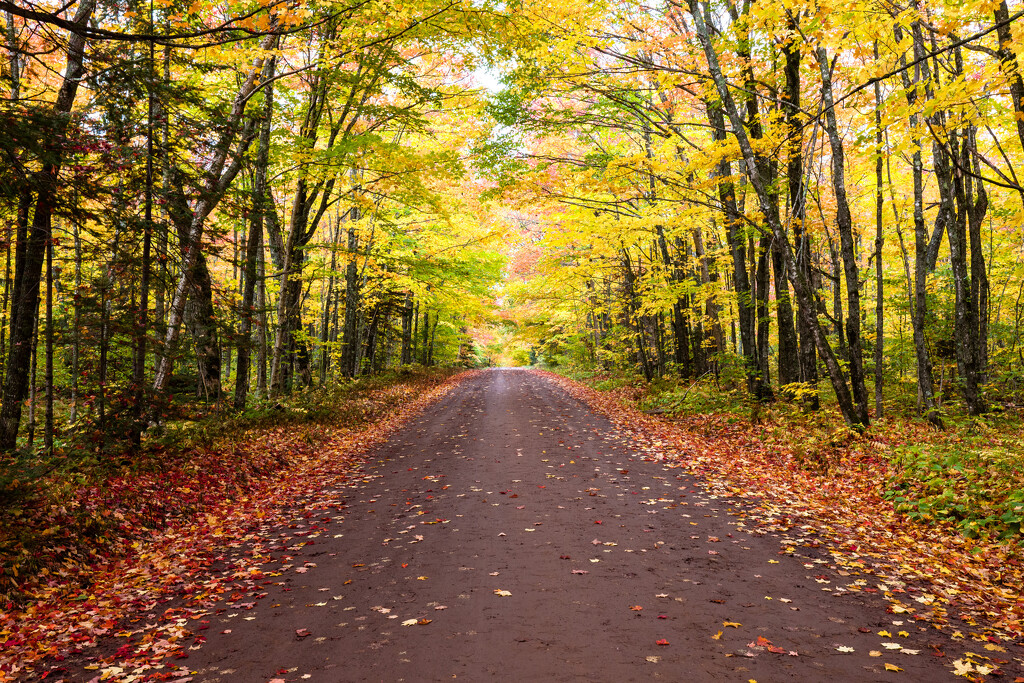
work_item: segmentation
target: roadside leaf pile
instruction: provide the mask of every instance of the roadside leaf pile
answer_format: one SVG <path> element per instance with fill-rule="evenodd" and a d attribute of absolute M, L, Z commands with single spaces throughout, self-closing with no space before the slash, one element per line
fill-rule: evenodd
<path fill-rule="evenodd" d="M 87 658 L 101 638 L 112 636 L 124 640 L 115 657 L 120 668 L 131 662 L 139 673 L 105 671 L 101 661 L 89 666 L 104 675 L 132 681 L 147 672 L 171 679 L 175 669 L 164 661 L 187 657 L 187 647 L 202 643 L 202 636 L 190 640 L 184 622 L 221 602 L 237 610 L 249 610 L 263 594 L 264 564 L 272 559 L 259 551 L 260 527 L 323 486 L 358 480 L 366 451 L 456 385 L 462 373 L 443 380 L 418 378 L 373 392 L 367 400 L 382 410 L 377 419 L 357 429 L 314 425 L 271 429 L 249 434 L 229 451 L 191 453 L 168 478 L 145 476 L 116 481 L 100 498 L 90 499 L 98 490 L 82 489 L 80 502 L 122 516 L 122 544 L 107 542 L 102 553 L 83 546 L 67 564 L 20 584 L 22 602 L 9 601 L 0 608 L 0 681 L 15 680 L 43 658 L 63 659 L 67 654 Z M 181 509 L 163 530 L 146 530 L 153 505 L 162 498 Z M 243 489 L 234 477 L 243 471 L 257 475 Z M 210 573 L 211 566 L 228 562 L 235 565 Z M 224 547 L 238 551 L 229 558 L 224 553 Z"/>
<path fill-rule="evenodd" d="M 883 495 L 892 472 L 884 453 L 897 446 L 894 437 L 872 432 L 849 440 L 826 473 L 804 467 L 790 447 L 774 442 L 768 426 L 743 423 L 724 415 L 702 415 L 671 422 L 634 409 L 630 387 L 604 393 L 549 372 L 566 391 L 608 417 L 637 447 L 654 459 L 663 460 L 702 478 L 713 495 L 754 500 L 757 508 L 748 510 L 749 520 L 761 530 L 782 532 L 783 552 L 792 553 L 797 546 L 826 548 L 851 577 L 845 591 L 880 590 L 867 586 L 856 577 L 874 577 L 870 583 L 881 582 L 892 613 L 927 622 L 965 638 L 996 646 L 1024 646 L 1024 573 L 1018 545 L 966 537 L 950 525 L 921 525 L 896 512 Z"/>

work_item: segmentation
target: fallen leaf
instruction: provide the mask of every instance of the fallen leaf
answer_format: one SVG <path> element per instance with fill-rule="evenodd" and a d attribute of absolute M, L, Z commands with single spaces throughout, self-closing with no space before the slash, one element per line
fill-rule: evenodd
<path fill-rule="evenodd" d="M 835 648 L 838 652 L 847 653 L 853 652 L 855 651 L 853 647 L 843 645 Z"/>
<path fill-rule="evenodd" d="M 883 667 L 888 671 L 899 672 L 904 670 L 898 666 L 889 663 L 885 663 Z"/>
<path fill-rule="evenodd" d="M 738 628 L 742 625 L 741 624 L 737 622 L 731 622 L 727 621 L 722 623 L 724 627 L 729 627 Z"/>
<path fill-rule="evenodd" d="M 671 643 L 666 639 L 660 639 L 656 641 L 656 644 L 660 646 L 667 646 Z"/>
<path fill-rule="evenodd" d="M 712 639 L 716 640 L 720 640 L 723 634 L 723 630 L 719 630 L 715 635 L 711 636 Z"/>
<path fill-rule="evenodd" d="M 311 635 L 311 633 L 308 629 L 304 628 L 294 630 L 296 634 L 299 638 L 303 638 Z"/>
<path fill-rule="evenodd" d="M 497 595 L 507 597 L 507 596 L 511 596 L 511 592 L 506 590 L 500 589 L 496 589 L 492 592 Z"/>

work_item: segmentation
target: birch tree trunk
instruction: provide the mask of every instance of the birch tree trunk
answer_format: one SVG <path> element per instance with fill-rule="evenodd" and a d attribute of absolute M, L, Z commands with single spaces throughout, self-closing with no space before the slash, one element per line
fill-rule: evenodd
<path fill-rule="evenodd" d="M 246 104 L 259 85 L 265 66 L 265 54 L 276 46 L 278 35 L 267 35 L 261 43 L 261 55 L 254 60 L 235 97 L 227 120 L 205 170 L 202 188 L 195 206 L 187 236 L 188 247 L 184 256 L 181 270 L 169 308 L 168 323 L 161 356 L 158 362 L 153 383 L 154 398 L 162 397 L 169 384 L 193 271 L 201 251 L 206 219 L 219 202 L 241 167 L 242 157 L 252 140 L 251 123 L 244 120 Z M 237 146 L 233 157 L 229 162 L 232 146 Z"/>

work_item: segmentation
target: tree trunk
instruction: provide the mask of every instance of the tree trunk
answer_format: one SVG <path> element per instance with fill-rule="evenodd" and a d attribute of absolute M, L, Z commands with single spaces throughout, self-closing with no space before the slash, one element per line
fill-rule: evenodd
<path fill-rule="evenodd" d="M 875 142 L 876 161 L 875 166 L 875 215 L 876 231 L 874 244 L 875 252 L 876 284 L 874 369 L 875 419 L 880 419 L 883 415 L 884 319 L 884 289 L 882 249 L 884 245 L 883 222 L 884 201 L 883 196 L 883 132 L 881 111 L 882 99 L 880 82 L 876 82 L 874 86 L 875 106 L 874 114 L 876 131 Z M 875 59 L 878 60 L 878 40 L 873 45 Z"/>
<path fill-rule="evenodd" d="M 1008 5 L 1006 0 L 1000 0 L 999 4 L 994 10 L 994 17 L 997 24 L 997 36 L 999 45 L 997 53 L 1004 74 L 1008 80 L 1016 127 L 1019 141 L 1024 149 L 1024 81 L 1021 76 L 1018 63 L 1014 49 Z"/>
<path fill-rule="evenodd" d="M 921 82 L 921 67 L 919 63 L 914 69 L 913 81 L 905 69 L 901 73 L 902 82 L 911 112 L 909 118 L 912 134 L 918 144 L 914 146 L 911 158 L 914 201 L 915 255 L 912 318 L 913 336 L 917 366 L 918 389 L 922 410 L 932 424 L 941 427 L 942 421 L 935 406 L 932 367 L 926 336 L 928 253 L 929 238 L 924 219 L 924 187 L 922 158 L 920 147 L 919 115 L 915 109 L 917 105 L 917 84 Z M 897 23 L 894 29 L 896 42 L 902 41 L 902 30 Z M 923 50 L 915 39 L 915 58 Z"/>
<path fill-rule="evenodd" d="M 201 252 L 202 238 L 207 217 L 217 205 L 241 168 L 243 156 L 252 140 L 251 122 L 244 121 L 244 113 L 247 102 L 256 90 L 264 70 L 264 59 L 262 55 L 254 60 L 235 97 L 226 124 L 222 130 L 212 156 L 206 167 L 199 197 L 193 210 L 187 241 L 189 247 L 183 259 L 182 268 L 169 308 L 168 325 L 163 344 L 162 355 L 158 363 L 153 384 L 153 396 L 163 396 L 169 383 L 174 361 L 174 357 L 189 291 L 192 274 Z M 260 47 L 263 54 L 273 50 L 279 37 L 272 34 L 264 38 Z M 229 163 L 232 145 L 237 145 L 233 157 Z"/>
<path fill-rule="evenodd" d="M 968 225 L 971 256 L 972 302 L 977 324 L 977 333 L 974 338 L 976 346 L 975 351 L 978 373 L 978 382 L 983 385 L 987 382 L 988 370 L 989 306 L 990 286 L 988 278 L 982 242 L 982 225 L 988 209 L 988 197 L 983 183 L 980 178 L 981 172 L 979 156 L 977 150 L 976 130 L 970 126 L 967 143 L 971 152 L 965 159 L 965 163 L 973 163 L 977 177 L 974 203 L 968 205 Z M 968 197 L 971 192 L 972 177 L 967 176 Z"/>
<path fill-rule="evenodd" d="M 413 302 L 413 296 L 411 292 L 407 292 L 405 296 L 405 300 L 402 312 L 401 364 L 402 365 L 408 365 L 412 363 L 413 320 L 414 313 Z"/>
<path fill-rule="evenodd" d="M 732 128 L 740 147 L 748 176 L 756 193 L 760 208 L 775 236 L 784 246 L 787 273 L 794 278 L 793 284 L 802 315 L 814 333 L 816 344 L 830 376 L 840 409 L 846 422 L 853 427 L 867 426 L 861 420 L 840 366 L 812 311 L 811 304 L 813 295 L 808 284 L 797 272 L 789 243 L 778 216 L 778 208 L 767 188 L 767 179 L 762 178 L 756 155 L 744 128 L 743 122 L 724 77 L 699 4 L 699 0 L 688 0 L 697 35 L 703 49 L 714 84 L 723 108 L 730 118 Z M 710 20 L 711 14 L 708 8 L 707 16 Z"/>
<path fill-rule="evenodd" d="M 23 232 L 19 229 L 19 241 L 16 258 L 16 280 L 13 294 L 9 352 L 0 409 L 0 451 L 14 450 L 21 419 L 22 405 L 28 387 L 30 362 L 33 350 L 33 331 L 38 309 L 39 289 L 46 249 L 51 237 L 51 228 L 63 151 L 59 147 L 69 124 L 70 114 L 80 81 L 84 73 L 85 37 L 74 32 L 68 40 L 67 61 L 63 81 L 53 107 L 53 112 L 60 122 L 50 143 L 58 145 L 49 160 L 33 175 L 32 186 L 36 188 L 35 208 L 30 227 Z M 73 23 L 80 26 L 87 23 L 95 8 L 96 0 L 82 0 L 73 19 Z"/>
<path fill-rule="evenodd" d="M 861 334 L 861 316 L 859 282 L 859 270 L 855 253 L 852 218 L 846 194 L 844 149 L 839 135 L 832 92 L 831 71 L 825 47 L 818 47 L 817 55 L 822 81 L 823 104 L 825 113 L 825 127 L 830 141 L 833 185 L 837 205 L 836 218 L 840 241 L 847 296 L 847 312 L 845 330 L 849 348 L 850 381 L 854 400 L 859 414 L 859 422 L 866 425 L 869 421 L 867 392 L 866 392 Z"/>
<path fill-rule="evenodd" d="M 253 341 L 252 331 L 257 283 L 257 262 L 261 261 L 263 230 L 267 208 L 267 171 L 269 163 L 269 150 L 273 111 L 273 81 L 264 88 L 264 106 L 253 178 L 251 219 L 246 244 L 242 274 L 243 284 L 239 318 L 236 378 L 233 403 L 235 410 L 243 410 L 247 402 Z M 268 61 L 267 78 L 273 78 L 276 64 L 274 57 Z"/>
<path fill-rule="evenodd" d="M 801 90 L 800 67 L 802 58 L 796 18 L 790 13 L 787 24 L 794 37 L 784 45 L 786 87 L 783 99 L 788 130 L 787 147 L 787 176 L 789 196 L 790 222 L 796 246 L 796 267 L 801 278 L 810 284 L 812 277 L 810 237 L 804 227 L 806 205 L 803 178 L 803 170 L 801 104 Z M 797 315 L 799 379 L 806 387 L 802 402 L 806 409 L 815 410 L 819 409 L 817 356 L 813 331 L 806 325 L 806 316 L 801 313 Z M 785 272 L 784 245 L 776 240 L 775 244 Z M 817 316 L 816 307 L 809 315 Z"/>
<path fill-rule="evenodd" d="M 742 220 L 736 200 L 731 164 L 723 157 L 719 162 L 716 171 L 718 192 L 723 211 L 723 218 L 733 264 L 733 282 L 737 300 L 740 335 L 739 343 L 742 349 L 748 391 L 755 400 L 761 400 L 763 391 L 758 359 L 755 332 L 756 323 L 754 303 L 747 272 L 745 239 L 741 228 Z M 710 101 L 705 103 L 714 141 L 720 144 L 726 141 L 726 133 L 724 117 L 719 104 Z"/>
<path fill-rule="evenodd" d="M 769 309 L 770 282 L 771 276 L 770 260 L 772 247 L 772 237 L 770 233 L 763 232 L 758 240 L 757 252 L 756 287 L 757 338 L 759 370 L 764 387 L 765 398 L 768 398 L 771 392 L 770 385 L 770 338 L 771 316 Z"/>
<path fill-rule="evenodd" d="M 356 232 L 356 223 L 358 219 L 358 209 L 353 206 L 347 232 L 347 244 L 348 262 L 346 267 L 345 286 L 345 312 L 342 349 L 341 369 L 344 376 L 349 377 L 355 377 L 357 368 L 356 363 L 358 340 L 358 317 L 359 299 L 357 254 L 358 246 L 358 238 Z"/>

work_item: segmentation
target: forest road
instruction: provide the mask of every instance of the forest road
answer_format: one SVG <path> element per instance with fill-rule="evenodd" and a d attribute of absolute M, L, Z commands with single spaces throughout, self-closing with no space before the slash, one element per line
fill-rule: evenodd
<path fill-rule="evenodd" d="M 281 571 L 255 606 L 209 616 L 205 643 L 180 662 L 192 670 L 194 683 L 263 683 L 269 681 L 654 681 L 954 681 L 948 657 L 930 656 L 954 644 L 932 628 L 886 613 L 886 602 L 870 594 L 835 595 L 828 589 L 840 580 L 825 553 L 802 547 L 787 555 L 775 535 L 750 533 L 754 505 L 707 495 L 697 481 L 633 451 L 611 424 L 538 373 L 503 368 L 478 372 L 373 452 L 357 485 L 317 493 L 290 523 L 270 531 L 280 537 Z"/>

